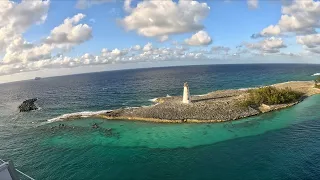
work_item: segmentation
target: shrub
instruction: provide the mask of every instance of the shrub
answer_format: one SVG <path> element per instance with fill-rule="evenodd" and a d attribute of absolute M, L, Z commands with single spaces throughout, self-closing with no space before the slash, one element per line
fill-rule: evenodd
<path fill-rule="evenodd" d="M 315 88 L 319 88 L 320 90 L 320 76 L 316 76 L 316 79 L 314 81 L 315 85 L 314 86 Z"/>
<path fill-rule="evenodd" d="M 315 81 L 314 79 L 315 83 L 320 83 L 320 76 L 316 76 L 316 77 Z"/>
<path fill-rule="evenodd" d="M 279 89 L 276 88 L 271 86 L 266 86 L 268 87 L 264 87 L 256 89 L 252 89 L 247 92 L 249 92 L 249 96 L 243 103 L 242 101 L 242 106 L 249 107 L 247 106 L 257 107 L 261 105 L 262 104 L 272 105 L 276 104 L 280 104 L 296 102 L 297 101 L 302 97 L 303 93 L 294 91 L 289 88 Z"/>

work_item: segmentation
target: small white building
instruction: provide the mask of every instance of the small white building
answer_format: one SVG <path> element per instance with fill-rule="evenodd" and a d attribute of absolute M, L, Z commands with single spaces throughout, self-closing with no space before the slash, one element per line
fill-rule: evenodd
<path fill-rule="evenodd" d="M 191 103 L 191 98 L 188 84 L 186 83 L 188 82 L 184 83 L 183 99 L 183 103 L 187 104 Z"/>

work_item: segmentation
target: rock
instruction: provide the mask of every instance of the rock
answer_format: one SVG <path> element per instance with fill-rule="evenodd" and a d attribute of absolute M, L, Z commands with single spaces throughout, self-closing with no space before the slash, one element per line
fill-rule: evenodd
<path fill-rule="evenodd" d="M 271 107 L 265 104 L 261 104 L 259 108 L 260 111 L 264 113 L 265 112 L 269 112 L 271 109 Z"/>
<path fill-rule="evenodd" d="M 96 124 L 98 123 L 94 123 L 92 126 L 93 129 L 96 129 L 100 127 Z"/>
<path fill-rule="evenodd" d="M 30 99 L 23 101 L 23 103 L 18 107 L 21 113 L 22 112 L 27 112 L 32 110 L 36 110 L 39 108 L 35 105 L 35 101 L 37 101 L 37 98 L 32 98 L 34 99 Z"/>

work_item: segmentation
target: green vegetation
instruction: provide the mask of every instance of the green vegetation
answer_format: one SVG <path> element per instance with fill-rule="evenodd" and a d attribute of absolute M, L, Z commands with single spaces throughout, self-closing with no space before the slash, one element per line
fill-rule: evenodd
<path fill-rule="evenodd" d="M 315 88 L 319 88 L 320 90 L 320 76 L 316 76 L 316 79 L 314 80 L 315 84 L 314 86 Z"/>
<path fill-rule="evenodd" d="M 266 87 L 264 87 L 256 89 L 252 89 L 247 92 L 249 92 L 249 96 L 246 101 L 242 102 L 242 106 L 246 107 L 250 106 L 253 107 L 257 107 L 263 104 L 271 105 L 289 103 L 295 102 L 297 101 L 302 97 L 303 93 L 294 91 L 289 88 L 280 89 L 270 86 Z"/>

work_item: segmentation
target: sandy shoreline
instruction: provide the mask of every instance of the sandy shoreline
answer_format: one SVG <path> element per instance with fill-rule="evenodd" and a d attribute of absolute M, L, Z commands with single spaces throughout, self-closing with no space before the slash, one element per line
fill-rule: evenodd
<path fill-rule="evenodd" d="M 268 106 L 264 104 L 257 108 L 242 108 L 238 106 L 239 102 L 245 99 L 248 94 L 248 89 L 232 89 L 215 91 L 202 95 L 196 95 L 192 96 L 192 104 L 182 104 L 182 96 L 162 97 L 155 100 L 156 105 L 134 108 L 123 108 L 105 112 L 92 114 L 92 117 L 114 120 L 122 120 L 141 121 L 159 123 L 214 123 L 230 121 L 258 115 L 260 114 L 278 110 L 293 106 L 300 102 L 305 98 L 316 94 L 320 94 L 320 89 L 314 88 L 314 81 L 292 81 L 270 85 L 278 88 L 284 88 L 288 87 L 295 91 L 303 92 L 304 96 L 301 100 L 293 103 L 273 105 Z M 71 116 L 63 120 L 81 118 L 81 116 Z"/>

